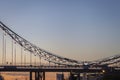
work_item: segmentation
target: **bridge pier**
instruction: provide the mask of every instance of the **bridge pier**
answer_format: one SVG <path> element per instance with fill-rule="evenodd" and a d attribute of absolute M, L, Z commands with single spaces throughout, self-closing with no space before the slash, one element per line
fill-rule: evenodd
<path fill-rule="evenodd" d="M 70 75 L 69 80 L 80 80 L 80 73 L 76 72 L 70 72 Z"/>
<path fill-rule="evenodd" d="M 45 72 L 43 72 L 43 80 L 45 80 Z"/>
<path fill-rule="evenodd" d="M 32 71 L 30 71 L 30 74 L 29 79 L 32 80 Z"/>
<path fill-rule="evenodd" d="M 83 80 L 87 80 L 87 73 L 85 71 L 83 74 Z"/>
<path fill-rule="evenodd" d="M 45 72 L 35 72 L 35 80 L 45 80 Z M 30 80 L 33 80 L 31 78 L 30 76 Z M 32 76 L 32 75 L 31 74 L 31 76 Z"/>
<path fill-rule="evenodd" d="M 35 80 L 39 80 L 38 77 L 39 73 L 38 75 L 38 72 L 35 72 Z"/>

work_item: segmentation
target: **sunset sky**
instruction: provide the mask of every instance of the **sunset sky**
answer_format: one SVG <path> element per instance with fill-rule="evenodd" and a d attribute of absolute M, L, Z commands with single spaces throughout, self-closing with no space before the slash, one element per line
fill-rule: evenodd
<path fill-rule="evenodd" d="M 23 37 L 32 43 L 36 44 L 38 46 L 55 54 L 66 57 L 78 60 L 94 60 L 114 55 L 120 53 L 120 0 L 0 0 L 0 20 L 21 36 Z"/>

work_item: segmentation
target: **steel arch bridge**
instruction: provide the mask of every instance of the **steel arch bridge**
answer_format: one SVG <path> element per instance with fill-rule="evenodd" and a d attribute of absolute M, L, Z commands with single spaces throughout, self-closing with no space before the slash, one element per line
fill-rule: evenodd
<path fill-rule="evenodd" d="M 78 66 L 76 67 L 81 67 L 81 66 L 86 68 L 87 66 L 87 68 L 92 67 L 101 67 L 108 66 L 116 68 L 120 68 L 120 53 L 116 55 L 101 59 L 94 61 L 79 61 L 71 59 L 57 55 L 47 51 L 47 50 L 42 49 L 34 44 L 33 44 L 24 38 L 22 37 L 12 30 L 2 22 L 0 20 L 0 27 L 3 32 L 4 32 L 3 37 L 3 39 L 5 35 L 9 35 L 9 36 L 13 41 L 19 45 L 24 49 L 28 51 L 34 55 L 39 57 L 41 60 L 41 58 L 48 62 L 48 63 L 52 63 L 56 65 L 69 66 L 74 67 Z"/>

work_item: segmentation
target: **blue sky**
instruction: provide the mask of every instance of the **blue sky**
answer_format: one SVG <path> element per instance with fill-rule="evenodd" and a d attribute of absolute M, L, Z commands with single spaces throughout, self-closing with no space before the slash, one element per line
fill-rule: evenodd
<path fill-rule="evenodd" d="M 35 44 L 41 48 L 45 49 L 58 55 L 59 55 L 78 60 L 93 60 L 113 55 L 118 54 L 120 51 L 120 5 L 120 0 L 1 0 L 0 3 L 0 20 L 4 22 L 7 25 L 13 30 L 31 42 Z"/>

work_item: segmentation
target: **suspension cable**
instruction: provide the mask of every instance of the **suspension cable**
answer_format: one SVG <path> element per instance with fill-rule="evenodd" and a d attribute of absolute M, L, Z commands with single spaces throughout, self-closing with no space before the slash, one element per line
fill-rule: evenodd
<path fill-rule="evenodd" d="M 34 64 L 36 67 L 36 55 L 34 55 Z"/>
<path fill-rule="evenodd" d="M 50 60 L 49 62 L 49 67 L 50 65 Z"/>
<path fill-rule="evenodd" d="M 24 55 L 24 67 L 26 64 L 26 52 Z"/>
<path fill-rule="evenodd" d="M 2 64 L 4 64 L 4 31 L 3 33 L 3 43 L 2 48 L 3 46 L 2 52 L 3 50 L 2 55 Z"/>
<path fill-rule="evenodd" d="M 16 66 L 16 42 L 13 44 L 15 44 L 14 51 L 14 63 Z"/>
<path fill-rule="evenodd" d="M 40 64 L 41 67 L 41 56 L 39 56 Z"/>
<path fill-rule="evenodd" d="M 21 46 L 21 65 L 22 65 L 23 53 L 23 48 Z"/>
<path fill-rule="evenodd" d="M 13 64 L 13 39 L 12 41 L 12 50 L 11 53 L 12 51 L 11 57 L 12 55 L 11 62 L 12 66 Z"/>
<path fill-rule="evenodd" d="M 30 51 L 30 65 L 32 65 L 32 53 Z"/>
<path fill-rule="evenodd" d="M 4 62 L 6 65 L 6 34 L 5 32 L 4 44 Z"/>

